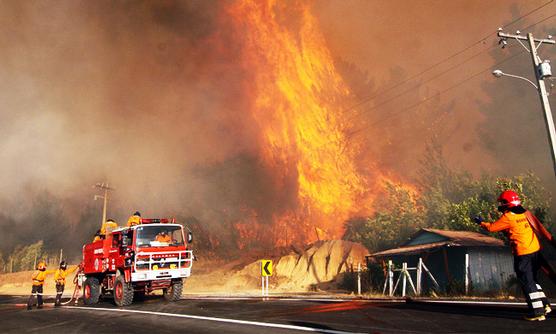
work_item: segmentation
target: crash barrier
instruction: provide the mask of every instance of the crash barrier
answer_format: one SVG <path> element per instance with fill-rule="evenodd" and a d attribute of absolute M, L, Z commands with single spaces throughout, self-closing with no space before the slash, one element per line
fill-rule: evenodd
<path fill-rule="evenodd" d="M 407 262 L 403 262 L 401 269 L 395 269 L 392 260 L 388 260 L 387 275 L 384 285 L 383 294 L 386 294 L 386 290 L 388 287 L 388 295 L 393 296 L 399 285 L 401 279 L 402 282 L 401 289 L 402 298 L 406 296 L 407 281 L 409 283 L 415 295 L 419 296 L 422 291 L 423 271 L 427 274 L 437 289 L 439 288 L 439 284 L 424 263 L 420 257 L 417 266 L 418 267 L 408 267 Z M 413 282 L 410 271 L 416 271 L 416 286 Z M 400 272 L 394 285 L 394 272 Z"/>

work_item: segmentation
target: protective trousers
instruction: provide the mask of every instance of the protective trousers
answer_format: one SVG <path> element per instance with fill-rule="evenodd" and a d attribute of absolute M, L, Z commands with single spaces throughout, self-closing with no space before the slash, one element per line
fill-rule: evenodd
<path fill-rule="evenodd" d="M 518 281 L 519 281 L 526 299 L 528 306 L 530 315 L 535 316 L 545 315 L 545 306 L 550 304 L 541 287 L 538 282 L 537 274 L 542 264 L 542 259 L 539 251 L 530 254 L 518 256 L 514 256 L 514 267 Z"/>
<path fill-rule="evenodd" d="M 36 295 L 37 299 L 37 304 L 38 308 L 42 308 L 43 304 L 43 297 L 42 299 L 43 291 L 43 286 L 41 285 L 33 285 L 32 288 L 32 292 L 29 298 L 27 306 L 28 309 L 31 309 L 34 303 L 34 298 Z"/>
<path fill-rule="evenodd" d="M 58 284 L 57 282 L 56 287 L 56 293 L 55 306 L 60 306 L 61 304 L 61 300 L 65 285 L 63 284 Z"/>

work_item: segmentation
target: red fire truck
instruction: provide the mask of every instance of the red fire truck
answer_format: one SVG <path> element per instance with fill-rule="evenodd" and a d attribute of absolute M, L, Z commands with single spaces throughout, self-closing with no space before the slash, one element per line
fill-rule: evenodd
<path fill-rule="evenodd" d="M 174 219 L 142 219 L 141 224 L 131 227 L 119 228 L 108 234 L 106 238 L 83 246 L 83 260 L 82 264 L 84 277 L 83 288 L 83 300 L 86 305 L 96 304 L 101 296 L 113 296 L 116 305 L 121 306 L 130 305 L 135 297 L 142 297 L 146 294 L 158 289 L 162 289 L 164 298 L 169 301 L 175 301 L 179 299 L 182 293 L 184 279 L 190 276 L 193 257 L 192 251 L 187 249 L 192 240 L 191 232 L 184 233 L 183 225 L 176 224 Z"/>

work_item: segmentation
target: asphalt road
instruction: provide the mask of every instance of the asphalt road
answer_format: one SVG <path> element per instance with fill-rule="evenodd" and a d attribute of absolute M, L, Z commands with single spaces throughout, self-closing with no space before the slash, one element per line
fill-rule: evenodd
<path fill-rule="evenodd" d="M 528 322 L 521 319 L 526 310 L 521 306 L 454 305 L 445 304 L 397 301 L 365 301 L 353 300 L 337 301 L 310 299 L 275 299 L 265 300 L 250 298 L 227 299 L 205 298 L 189 298 L 173 303 L 167 303 L 160 297 L 154 296 L 125 308 L 118 308 L 110 301 L 102 301 L 94 307 L 70 306 L 55 308 L 47 304 L 44 309 L 27 311 L 24 304 L 27 298 L 20 296 L 0 296 L 0 333 L 183 333 L 300 333 L 304 332 L 323 333 L 550 333 L 556 333 L 556 314 L 543 322 Z"/>

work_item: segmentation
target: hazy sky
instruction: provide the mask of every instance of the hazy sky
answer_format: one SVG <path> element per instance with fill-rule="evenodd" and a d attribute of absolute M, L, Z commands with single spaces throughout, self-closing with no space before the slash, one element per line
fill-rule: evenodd
<path fill-rule="evenodd" d="M 111 215 L 122 221 L 136 208 L 151 216 L 183 214 L 214 221 L 226 214 L 240 219 L 245 206 L 271 214 L 292 196 L 277 194 L 267 180 L 277 173 L 260 162 L 260 128 L 246 111 L 251 104 L 250 69 L 239 65 L 244 36 L 227 12 L 232 1 L 160 1 L 0 1 L 0 121 L 0 211 L 5 218 L 22 219 L 33 206 L 30 199 L 43 190 L 60 199 L 69 219 L 79 221 L 84 207 L 92 206 L 93 183 L 107 180 L 116 188 Z M 519 46 L 501 50 L 496 47 L 495 29 L 550 1 L 311 1 L 311 10 L 337 68 L 354 93 L 353 99 L 345 102 L 340 113 L 369 96 L 374 97 L 347 114 L 361 128 L 352 138 L 363 145 L 360 158 L 410 184 L 426 144 L 433 138 L 442 143 L 450 165 L 477 173 L 484 170 L 502 175 L 534 170 L 552 188 L 554 181 L 538 99 L 528 85 L 506 78 L 494 81 L 488 68 L 519 51 Z M 552 3 L 508 28 L 511 32 L 528 26 L 556 13 L 556 3 Z M 522 54 L 501 65 L 505 71 L 532 77 L 528 56 Z M 295 32 L 296 11 L 285 8 L 280 13 L 283 24 Z M 398 84 L 470 45 L 472 47 L 439 66 L 403 84 Z M 552 18 L 529 29 L 546 36 L 555 22 Z M 485 72 L 433 99 L 434 95 L 487 68 Z M 540 53 L 548 59 L 555 54 L 552 46 L 543 46 Z M 497 117 L 516 120 L 502 126 Z M 456 70 L 446 71 L 464 61 Z"/>

